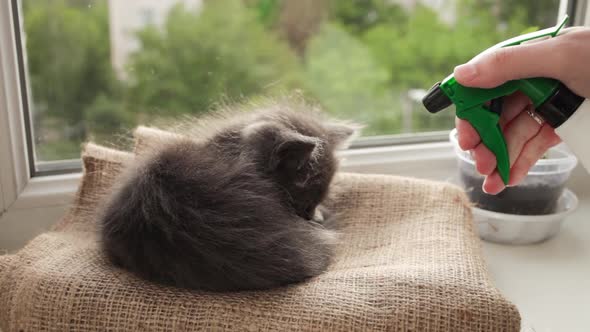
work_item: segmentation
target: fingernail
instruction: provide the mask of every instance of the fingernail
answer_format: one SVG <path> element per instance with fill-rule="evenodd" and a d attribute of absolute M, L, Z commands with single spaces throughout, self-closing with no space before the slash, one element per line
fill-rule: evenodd
<path fill-rule="evenodd" d="M 454 72 L 454 76 L 464 82 L 468 82 L 474 79 L 477 75 L 477 71 L 475 65 L 468 63 L 461 65 L 455 67 Z"/>
<path fill-rule="evenodd" d="M 484 185 L 482 185 L 482 190 L 484 193 L 489 194 L 488 190 L 487 192 Z"/>

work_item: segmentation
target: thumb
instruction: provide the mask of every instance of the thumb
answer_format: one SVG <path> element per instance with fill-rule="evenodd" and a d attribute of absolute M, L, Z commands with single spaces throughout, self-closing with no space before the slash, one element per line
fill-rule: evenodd
<path fill-rule="evenodd" d="M 460 84 L 471 87 L 488 88 L 492 88 L 500 85 L 510 80 L 535 77 L 546 77 L 559 79 L 563 72 L 563 62 L 561 49 L 557 43 L 559 38 L 552 38 L 543 41 L 501 48 L 480 54 L 466 64 L 458 66 L 454 69 L 454 76 Z"/>

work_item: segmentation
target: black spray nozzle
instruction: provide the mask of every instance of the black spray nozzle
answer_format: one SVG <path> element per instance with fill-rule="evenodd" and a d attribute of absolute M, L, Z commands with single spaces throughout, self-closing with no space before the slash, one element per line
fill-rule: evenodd
<path fill-rule="evenodd" d="M 429 90 L 422 100 L 423 104 L 427 110 L 431 113 L 436 113 L 445 109 L 450 106 L 452 102 L 440 87 L 441 83 L 442 82 L 438 82 Z"/>
<path fill-rule="evenodd" d="M 561 82 L 556 90 L 546 99 L 544 103 L 538 106 L 535 111 L 548 123 L 554 128 L 558 128 L 562 124 L 569 119 L 586 98 L 579 96 L 562 83 Z"/>

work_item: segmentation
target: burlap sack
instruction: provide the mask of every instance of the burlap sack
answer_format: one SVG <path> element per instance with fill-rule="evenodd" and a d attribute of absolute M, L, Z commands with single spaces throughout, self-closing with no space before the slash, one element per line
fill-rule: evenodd
<path fill-rule="evenodd" d="M 101 201 L 103 196 L 108 194 L 113 182 L 122 169 L 125 163 L 133 160 L 133 154 L 96 145 L 92 143 L 88 143 L 84 147 L 82 154 L 83 169 L 84 173 L 72 206 L 68 213 L 54 226 L 53 230 L 58 231 L 69 225 L 69 230 L 80 230 L 87 231 L 92 230 L 94 213 L 97 207 L 97 203 Z"/>
<path fill-rule="evenodd" d="M 491 283 L 481 255 L 479 240 L 475 234 L 467 201 L 459 189 L 446 184 L 390 176 L 342 174 L 337 177 L 329 207 L 343 213 L 343 237 L 334 263 L 326 273 L 306 283 L 269 291 L 219 294 L 168 288 L 145 282 L 109 265 L 97 248 L 92 216 L 95 198 L 108 191 L 114 175 L 131 155 L 89 145 L 84 154 L 85 172 L 75 206 L 54 231 L 39 236 L 14 256 L 0 256 L 0 328 L 5 331 L 185 331 L 193 330 L 264 331 L 519 331 L 520 319 L 517 309 L 504 299 Z"/>

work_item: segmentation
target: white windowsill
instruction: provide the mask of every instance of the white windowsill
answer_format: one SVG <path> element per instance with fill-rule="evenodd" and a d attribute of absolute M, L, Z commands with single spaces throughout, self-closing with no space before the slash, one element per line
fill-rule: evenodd
<path fill-rule="evenodd" d="M 522 332 L 577 332 L 590 331 L 590 316 L 588 310 L 590 303 L 590 199 L 587 195 L 581 198 L 579 208 L 566 219 L 559 233 L 553 238 L 541 244 L 522 246 L 512 246 L 482 242 L 486 262 L 495 284 L 504 295 L 517 306 L 522 317 Z"/>

